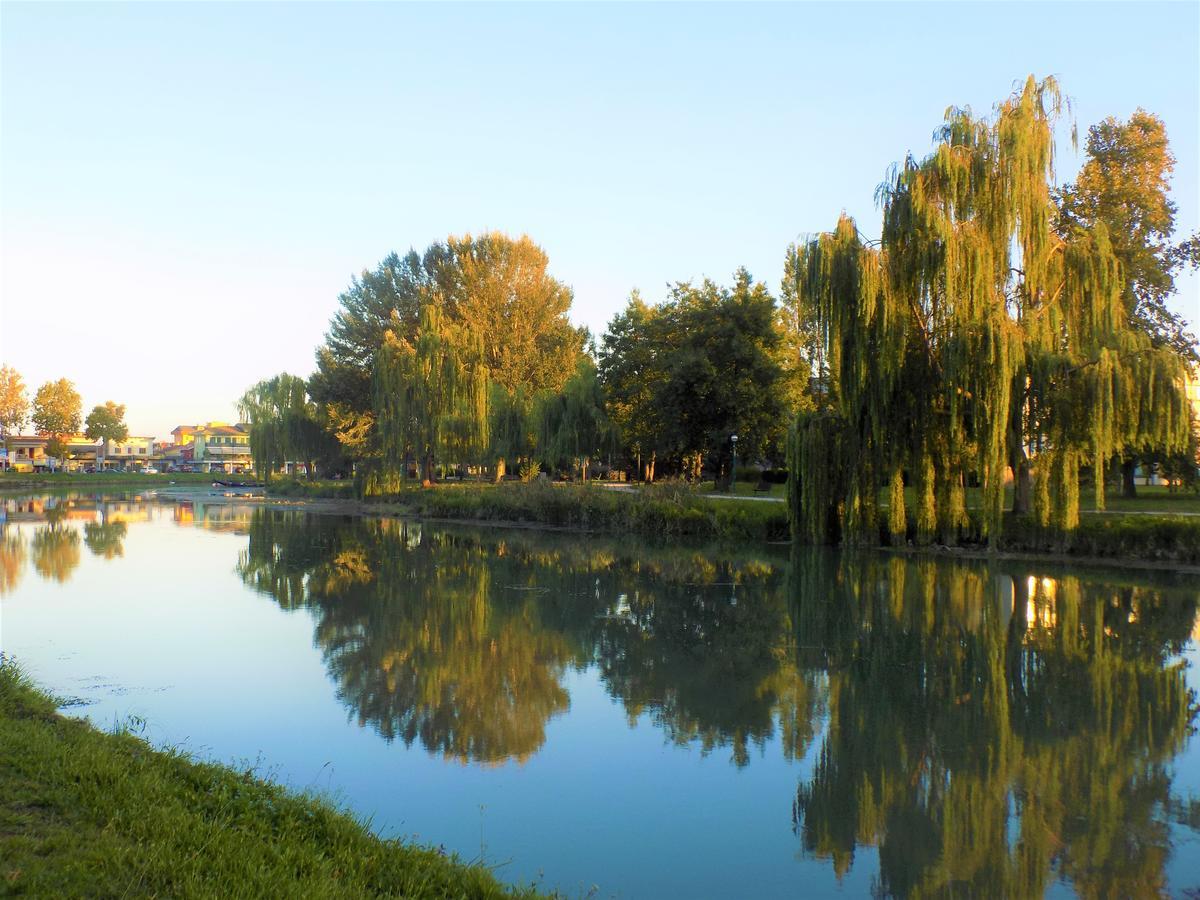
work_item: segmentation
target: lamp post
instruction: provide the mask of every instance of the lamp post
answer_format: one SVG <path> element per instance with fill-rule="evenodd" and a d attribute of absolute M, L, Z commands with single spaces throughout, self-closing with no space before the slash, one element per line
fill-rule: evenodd
<path fill-rule="evenodd" d="M 732 460 L 731 469 L 730 490 L 732 493 L 736 494 L 737 451 L 737 446 L 738 436 L 736 433 L 731 435 L 732 449 Z"/>

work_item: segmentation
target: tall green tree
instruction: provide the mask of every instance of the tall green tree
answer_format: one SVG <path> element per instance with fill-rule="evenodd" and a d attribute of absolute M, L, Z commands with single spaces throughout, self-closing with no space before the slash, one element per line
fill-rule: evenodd
<path fill-rule="evenodd" d="M 29 402 L 26 388 L 19 373 L 10 366 L 0 366 L 0 434 L 6 435 L 12 432 L 19 432 L 27 420 L 29 409 Z"/>
<path fill-rule="evenodd" d="M 128 436 L 128 428 L 124 420 L 126 407 L 108 400 L 104 405 L 97 405 L 88 415 L 85 421 L 85 434 L 89 439 L 119 442 L 125 440 Z"/>
<path fill-rule="evenodd" d="M 663 456 L 682 466 L 686 458 L 695 473 L 707 457 L 720 469 L 728 468 L 736 433 L 740 452 L 749 458 L 759 457 L 780 442 L 789 401 L 775 303 L 766 287 L 740 268 L 730 289 L 711 282 L 675 284 L 664 304 L 649 308 L 636 295 L 610 325 L 599 352 L 599 370 L 613 413 L 630 451 Z"/>
<path fill-rule="evenodd" d="M 637 477 L 653 480 L 654 463 L 665 435 L 660 428 L 659 410 L 655 407 L 655 398 L 666 371 L 659 363 L 660 330 L 657 326 L 655 309 L 644 301 L 636 289 L 631 295 L 624 310 L 614 317 L 603 336 L 598 356 L 599 375 L 606 394 L 608 415 L 620 434 L 635 465 Z"/>
<path fill-rule="evenodd" d="M 404 338 L 402 325 L 386 333 L 384 343 L 377 353 L 375 369 L 375 415 L 386 467 L 393 471 L 406 471 L 409 458 L 420 461 L 423 484 L 432 484 L 436 461 L 479 462 L 487 447 L 489 379 L 478 340 L 471 352 L 471 336 L 462 325 L 448 321 L 439 304 L 429 299 L 422 304 L 421 325 L 414 342 Z"/>
<path fill-rule="evenodd" d="M 345 446 L 361 454 L 368 450 L 375 425 L 374 364 L 388 334 L 414 345 L 422 328 L 422 310 L 428 303 L 436 306 L 443 321 L 464 341 L 458 352 L 479 355 L 480 361 L 511 396 L 559 390 L 573 372 L 587 333 L 571 325 L 567 316 L 572 298 L 571 289 L 549 274 L 547 254 L 526 235 L 515 239 L 496 232 L 475 236 L 452 237 L 430 246 L 423 254 L 389 255 L 375 270 L 364 272 L 339 299 L 340 309 L 331 322 L 324 344 L 317 350 L 317 369 L 309 383 L 314 401 L 327 408 Z"/>
<path fill-rule="evenodd" d="M 579 361 L 576 372 L 559 393 L 546 393 L 539 399 L 536 412 L 539 437 L 539 456 L 552 466 L 559 468 L 572 467 L 586 482 L 591 461 L 611 446 L 614 432 L 605 410 L 605 396 L 597 375 L 596 365 L 590 357 L 584 356 Z"/>
<path fill-rule="evenodd" d="M 40 434 L 61 435 L 76 434 L 80 429 L 82 418 L 82 401 L 72 382 L 64 378 L 57 381 L 44 383 L 37 391 L 33 401 L 31 418 L 34 426 Z"/>
<path fill-rule="evenodd" d="M 1100 222 L 1106 227 L 1115 257 L 1120 261 L 1125 309 L 1131 327 L 1147 334 L 1153 346 L 1173 348 L 1188 365 L 1200 364 L 1195 338 L 1188 331 L 1187 323 L 1170 308 L 1169 301 L 1175 291 L 1175 274 L 1186 265 L 1197 263 L 1189 248 L 1197 239 L 1172 244 L 1178 207 L 1168 196 L 1175 163 L 1163 121 L 1139 108 L 1126 123 L 1110 117 L 1088 129 L 1086 161 L 1074 183 L 1064 188 L 1058 196 L 1059 229 L 1094 229 Z M 1135 496 L 1134 473 L 1140 459 L 1155 455 L 1162 448 L 1134 443 L 1127 447 L 1122 461 L 1123 489 L 1126 496 Z"/>
<path fill-rule="evenodd" d="M 308 448 L 297 444 L 298 421 L 314 416 L 316 411 L 308 402 L 305 380 L 285 372 L 259 382 L 246 391 L 238 402 L 239 415 L 250 425 L 250 448 L 255 470 L 264 481 L 268 482 L 274 473 L 288 460 L 302 460 Z"/>
<path fill-rule="evenodd" d="M 1106 225 L 1058 224 L 1052 193 L 1055 128 L 1065 104 L 1053 78 L 1038 83 L 1032 77 L 989 118 L 951 107 L 930 157 L 898 164 L 878 191 L 883 209 L 882 237 L 876 245 L 863 241 L 853 221 L 843 216 L 836 230 L 789 251 L 798 295 L 821 345 L 825 409 L 798 418 L 791 462 L 795 532 L 803 541 L 872 540 L 879 534 L 878 488 L 889 481 L 898 500 L 903 472 L 916 488 L 916 529 L 921 540 L 955 539 L 966 522 L 965 483 L 973 475 L 982 483 L 982 532 L 993 537 L 1000 531 L 1007 469 L 1021 477 L 1030 470 L 1027 447 L 1035 452 L 1036 472 L 1032 504 L 1040 522 L 1069 531 L 1078 523 L 1079 468 L 1086 462 L 1102 473 L 1106 462 L 1129 446 L 1149 444 L 1166 448 L 1186 447 L 1189 416 L 1180 357 L 1129 323 L 1120 266 Z M 902 520 L 893 500 L 888 523 L 893 533 Z M 1103 477 L 1097 479 L 1097 505 L 1103 507 Z"/>

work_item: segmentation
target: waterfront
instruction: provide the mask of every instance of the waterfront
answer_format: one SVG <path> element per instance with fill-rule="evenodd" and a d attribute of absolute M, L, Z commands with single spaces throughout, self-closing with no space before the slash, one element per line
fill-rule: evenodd
<path fill-rule="evenodd" d="M 412 521 L 338 517 L 133 496 L 7 500 L 0 560 L 4 647 L 42 684 L 101 727 L 130 724 L 158 745 L 180 745 L 209 758 L 252 766 L 297 788 L 330 791 L 384 834 L 404 834 L 496 865 L 502 878 L 602 896 L 743 896 L 952 890 L 1017 894 L 1181 891 L 1200 882 L 1193 799 L 1200 796 L 1200 760 L 1190 734 L 1195 712 L 1192 636 L 1200 591 L 1195 578 L 1072 569 L 1053 564 L 940 560 L 747 547 L 657 546 L 578 535 L 427 525 Z"/>

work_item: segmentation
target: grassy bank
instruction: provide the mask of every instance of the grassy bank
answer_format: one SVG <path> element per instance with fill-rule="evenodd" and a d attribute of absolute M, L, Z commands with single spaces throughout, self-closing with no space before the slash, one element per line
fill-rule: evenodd
<path fill-rule="evenodd" d="M 434 489 L 407 489 L 378 499 L 392 503 L 412 515 L 456 520 L 521 522 L 610 533 L 731 540 L 786 540 L 789 532 L 785 504 L 706 500 L 684 485 L 662 484 L 624 492 L 598 485 L 537 483 L 470 484 L 440 486 Z"/>
<path fill-rule="evenodd" d="M 423 517 L 469 521 L 507 521 L 612 533 L 673 537 L 694 537 L 719 540 L 788 540 L 789 531 L 785 504 L 705 498 L 700 491 L 681 484 L 642 485 L 630 490 L 616 490 L 596 484 L 507 483 L 502 484 L 454 483 L 423 489 L 415 484 L 402 484 L 396 491 L 370 499 L 385 509 Z M 1066 535 L 1036 527 L 1031 518 L 1007 515 L 1000 550 L 1085 557 L 1147 560 L 1200 565 L 1200 517 L 1180 514 L 1193 512 L 1194 495 L 1171 494 L 1162 489 L 1149 489 L 1135 501 L 1111 502 L 1109 513 L 1083 513 L 1079 529 Z M 300 498 L 353 498 L 355 489 L 349 482 L 278 482 L 272 482 L 271 495 Z M 980 541 L 977 521 L 963 538 L 967 546 Z M 910 510 L 909 535 L 915 539 L 915 520 Z"/>
<path fill-rule="evenodd" d="M 130 734 L 99 732 L 86 723 L 57 715 L 54 701 L 30 685 L 10 659 L 0 665 L 0 893 L 43 897 L 170 896 L 180 897 L 307 896 L 501 897 L 511 895 L 486 869 L 462 864 L 440 852 L 376 838 L 359 822 L 323 800 L 296 795 L 247 773 L 191 760 L 179 752 L 157 751 Z"/>
<path fill-rule="evenodd" d="M 1164 515 L 1116 514 L 1082 516 L 1079 528 L 1066 534 L 1039 527 L 1032 517 L 1010 515 L 1006 516 L 1000 549 L 1007 552 L 1031 552 L 1095 558 L 1130 559 L 1192 565 L 1200 565 L 1200 518 Z"/>

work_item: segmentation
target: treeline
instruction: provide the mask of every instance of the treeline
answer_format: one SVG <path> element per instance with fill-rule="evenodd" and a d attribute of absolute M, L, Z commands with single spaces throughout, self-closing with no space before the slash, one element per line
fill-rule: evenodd
<path fill-rule="evenodd" d="M 308 383 L 286 375 L 258 385 L 242 401 L 257 435 L 255 456 L 312 460 L 323 471 L 365 471 L 380 490 L 410 476 L 428 483 L 448 469 L 496 479 L 548 470 L 577 478 L 616 469 L 636 478 L 728 476 L 735 458 L 789 468 L 796 534 L 809 541 L 902 539 L 913 516 L 918 540 L 955 542 L 968 530 L 967 489 L 981 487 L 983 535 L 999 535 L 1008 482 L 1016 482 L 1013 512 L 1034 515 L 1040 526 L 1068 532 L 1077 526 L 1080 478 L 1092 477 L 1101 509 L 1106 481 L 1119 475 L 1128 494 L 1137 464 L 1152 461 L 1190 481 L 1197 471 L 1194 426 L 1184 387 L 1188 366 L 1198 362 L 1194 339 L 1168 305 L 1179 268 L 1200 263 L 1200 238 L 1173 243 L 1176 210 L 1167 193 L 1174 163 L 1162 121 L 1140 109 L 1126 122 L 1108 119 L 1089 130 L 1086 162 L 1074 183 L 1059 187 L 1054 176 L 1054 145 L 1066 104 L 1055 81 L 1031 78 L 988 117 L 951 107 L 930 156 L 897 164 L 876 193 L 883 211 L 879 240 L 866 239 L 845 215 L 834 230 L 788 248 L 778 298 L 742 268 L 729 284 L 678 282 L 659 305 L 634 294 L 598 339 L 568 321 L 572 290 L 549 274 L 546 253 L 531 240 L 494 234 L 446 239 L 420 254 L 390 255 L 344 291 Z"/>
<path fill-rule="evenodd" d="M 735 443 L 745 458 L 782 462 L 789 422 L 808 392 L 808 366 L 792 352 L 784 313 L 766 287 L 740 269 L 728 288 L 711 282 L 674 284 L 662 305 L 647 305 L 636 292 L 599 341 L 568 321 L 572 290 L 548 273 L 548 256 L 532 240 L 494 233 L 436 242 L 422 254 L 392 255 L 356 279 L 343 294 L 309 381 L 284 373 L 253 386 L 238 405 L 251 430 L 251 446 L 259 471 L 273 471 L 285 459 L 309 463 L 309 472 L 367 472 L 374 486 L 413 476 L 428 484 L 449 470 L 490 478 L 533 477 L 541 471 L 581 479 L 616 469 L 651 480 L 666 473 L 699 478 L 706 468 L 719 473 L 729 470 Z"/>
<path fill-rule="evenodd" d="M 83 400 L 73 382 L 64 378 L 42 384 L 31 398 L 20 372 L 7 365 L 0 365 L 0 447 L 4 446 L 3 439 L 20 432 L 30 424 L 38 434 L 47 436 L 46 453 L 51 458 L 64 461 L 70 456 L 69 439 L 81 432 L 90 440 L 125 441 L 129 433 L 125 422 L 126 406 L 110 401 L 93 407 L 85 418 L 83 414 Z"/>

